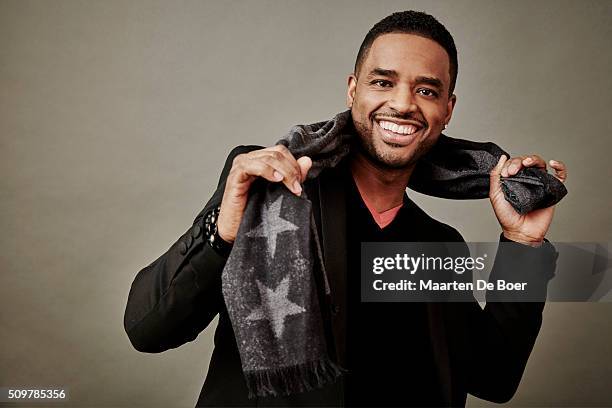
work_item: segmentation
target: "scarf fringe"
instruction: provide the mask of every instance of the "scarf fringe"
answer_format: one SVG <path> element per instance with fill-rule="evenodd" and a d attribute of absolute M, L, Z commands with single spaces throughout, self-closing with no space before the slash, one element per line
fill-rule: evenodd
<path fill-rule="evenodd" d="M 258 371 L 246 372 L 245 377 L 249 394 L 248 398 L 285 395 L 301 392 L 309 391 L 335 381 L 345 370 L 338 366 L 326 357 L 321 359 L 307 362 L 302 364 Z"/>

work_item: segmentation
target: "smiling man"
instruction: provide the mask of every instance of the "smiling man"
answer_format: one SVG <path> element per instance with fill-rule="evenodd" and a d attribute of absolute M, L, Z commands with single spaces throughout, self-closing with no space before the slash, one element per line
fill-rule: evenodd
<path fill-rule="evenodd" d="M 363 145 L 371 160 L 382 167 L 399 168 L 403 169 L 414 165 L 417 159 L 430 149 L 437 139 L 445 125 L 450 121 L 456 98 L 453 94 L 454 80 L 456 73 L 456 52 L 452 50 L 454 63 L 442 46 L 433 40 L 413 34 L 397 33 L 389 33 L 378 37 L 369 45 L 362 46 L 355 65 L 355 73 L 349 76 L 348 93 L 348 104 L 351 109 L 354 123 Z"/>
<path fill-rule="evenodd" d="M 508 401 L 515 393 L 541 324 L 543 303 L 490 303 L 482 310 L 476 302 L 439 304 L 415 303 L 362 303 L 360 297 L 360 242 L 464 242 L 457 230 L 430 217 L 409 198 L 405 191 L 418 160 L 433 147 L 451 118 L 456 99 L 453 92 L 457 74 L 457 54 L 452 36 L 432 15 L 410 11 L 392 14 L 375 25 L 366 36 L 357 55 L 354 72 L 348 78 L 347 102 L 351 116 L 344 132 L 352 135 L 350 150 L 340 162 L 307 179 L 314 168 L 310 156 L 295 157 L 282 143 L 273 147 L 239 146 L 230 153 L 218 184 L 218 188 L 188 231 L 162 256 L 138 273 L 131 288 L 125 315 L 125 328 L 135 348 L 144 352 L 161 352 L 193 340 L 219 314 L 214 353 L 198 405 L 205 406 L 464 406 L 467 393 L 495 402 Z M 325 369 L 297 367 L 285 381 L 287 393 L 281 391 L 273 372 L 254 385 L 247 384 L 243 367 L 266 352 L 266 343 L 255 335 L 236 342 L 241 326 L 232 326 L 229 310 L 246 306 L 248 299 L 224 299 L 221 289 L 222 273 L 239 235 L 250 194 L 258 179 L 282 184 L 299 197 L 306 191 L 320 236 L 328 284 L 317 283 L 327 354 L 343 374 L 325 384 L 316 384 Z M 554 249 L 543 240 L 553 218 L 553 206 L 519 215 L 504 198 L 499 177 L 512 177 L 523 167 L 547 168 L 545 161 L 535 154 L 507 160 L 504 156 L 490 172 L 489 198 L 502 230 L 500 240 L 510 243 L 510 251 L 498 251 L 494 269 L 501 270 L 511 257 L 517 274 L 536 259 L 554 259 Z M 248 311 L 247 326 L 274 333 L 280 351 L 307 338 L 311 333 L 289 330 L 290 321 L 305 314 L 307 305 L 300 303 L 286 278 L 273 288 L 257 281 L 262 304 Z M 273 256 L 284 240 L 299 227 L 284 219 L 279 200 L 266 207 L 277 220 L 255 230 L 257 239 L 265 238 Z M 295 393 L 287 384 L 305 373 L 315 384 Z M 550 161 L 560 182 L 567 178 L 564 164 Z M 248 395 L 253 385 L 270 395 Z M 304 349 L 317 347 L 306 340 Z M 288 369 L 281 364 L 277 371 Z"/>

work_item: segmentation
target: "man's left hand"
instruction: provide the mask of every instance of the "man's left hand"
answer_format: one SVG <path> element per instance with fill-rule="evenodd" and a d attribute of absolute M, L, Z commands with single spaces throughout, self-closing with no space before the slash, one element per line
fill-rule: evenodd
<path fill-rule="evenodd" d="M 515 175 L 524 167 L 534 167 L 546 170 L 546 162 L 539 156 L 533 155 L 515 157 L 509 160 L 503 155 L 490 174 L 490 191 L 489 196 L 495 214 L 503 230 L 504 236 L 511 240 L 536 247 L 541 245 L 552 220 L 555 206 L 535 210 L 523 215 L 518 213 L 505 198 L 501 186 L 501 177 L 510 177 Z M 567 177 L 567 172 L 565 164 L 559 161 L 550 160 L 549 164 L 555 171 L 554 176 L 563 183 Z"/>

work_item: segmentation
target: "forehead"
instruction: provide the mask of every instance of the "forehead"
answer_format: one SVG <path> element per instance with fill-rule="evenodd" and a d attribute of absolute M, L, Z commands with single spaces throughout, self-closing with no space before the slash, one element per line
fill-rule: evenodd
<path fill-rule="evenodd" d="M 401 76 L 423 75 L 428 76 L 435 76 L 446 83 L 450 83 L 450 63 L 448 55 L 442 46 L 432 40 L 413 34 L 395 33 L 381 35 L 375 39 L 363 63 L 362 69 L 366 74 L 375 67 L 397 71 Z"/>

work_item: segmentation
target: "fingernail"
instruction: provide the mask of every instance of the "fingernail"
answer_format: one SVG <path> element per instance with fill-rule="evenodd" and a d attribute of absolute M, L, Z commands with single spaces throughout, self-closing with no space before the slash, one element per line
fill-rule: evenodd
<path fill-rule="evenodd" d="M 302 191 L 302 188 L 299 182 L 297 181 L 295 181 L 293 185 L 294 191 L 297 195 L 300 195 Z"/>
<path fill-rule="evenodd" d="M 532 159 L 530 158 L 526 158 L 524 161 L 527 163 L 531 163 L 532 161 Z"/>
<path fill-rule="evenodd" d="M 273 173 L 273 177 L 277 180 L 279 181 L 283 179 L 283 175 L 277 171 L 275 170 Z"/>
<path fill-rule="evenodd" d="M 555 160 L 550 160 L 550 163 L 552 164 L 556 164 L 559 163 Z"/>

